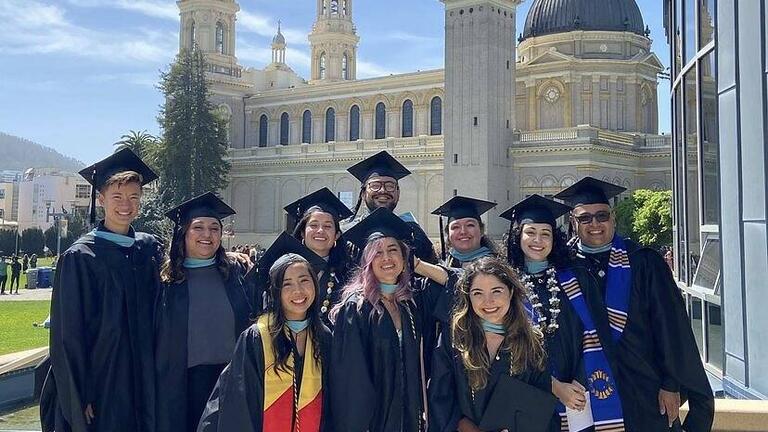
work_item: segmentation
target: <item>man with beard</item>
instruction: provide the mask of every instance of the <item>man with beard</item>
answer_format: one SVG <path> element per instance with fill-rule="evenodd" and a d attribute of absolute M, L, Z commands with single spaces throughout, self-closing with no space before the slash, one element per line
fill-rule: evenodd
<path fill-rule="evenodd" d="M 713 395 L 698 353 L 683 299 L 668 267 L 658 252 L 615 234 L 615 214 L 608 201 L 626 189 L 590 177 L 586 177 L 555 196 L 573 207 L 571 220 L 578 237 L 571 268 L 558 272 L 561 286 L 581 320 L 576 321 L 584 334 L 582 361 L 595 425 L 635 432 L 667 431 L 671 428 L 690 432 L 709 431 L 712 425 L 714 405 Z M 691 410 L 681 426 L 679 419 L 679 406 L 687 399 Z"/>
<path fill-rule="evenodd" d="M 361 182 L 361 188 L 352 218 L 342 225 L 342 230 L 346 231 L 376 209 L 383 207 L 395 212 L 400 197 L 399 180 L 412 173 L 386 151 L 382 151 L 348 168 L 348 172 Z M 439 262 L 432 243 L 409 211 L 399 216 L 413 229 L 414 240 L 412 245 L 415 255 L 420 259 L 433 264 Z M 368 212 L 358 215 L 363 201 L 366 206 Z"/>

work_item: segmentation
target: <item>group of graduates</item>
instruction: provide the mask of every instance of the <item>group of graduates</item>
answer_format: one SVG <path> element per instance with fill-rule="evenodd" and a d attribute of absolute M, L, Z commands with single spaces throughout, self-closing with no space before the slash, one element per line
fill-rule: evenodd
<path fill-rule="evenodd" d="M 221 248 L 222 220 L 235 212 L 211 192 L 192 199 L 166 213 L 176 226 L 169 247 L 162 247 L 153 236 L 133 230 L 143 186 L 157 177 L 131 150 L 123 150 L 80 172 L 92 185 L 106 216 L 60 257 L 51 308 L 50 368 L 40 397 L 43 431 L 185 431 L 347 432 L 486 431 L 709 431 L 713 416 L 713 396 L 697 350 L 683 300 L 667 265 L 658 253 L 617 235 L 610 200 L 624 188 L 587 177 L 557 195 L 565 204 L 533 194 L 500 215 L 511 223 L 504 250 L 485 235 L 481 216 L 496 204 L 463 196 L 453 197 L 433 212 L 441 218 L 441 255 L 410 213 L 395 214 L 400 192 L 398 181 L 411 173 L 384 151 L 348 169 L 361 183 L 359 201 L 352 212 L 329 189 L 318 190 L 285 207 L 290 225 L 252 267 L 248 259 Z M 570 243 L 556 221 L 565 215 L 577 235 Z M 690 410 L 681 424 L 679 408 L 687 400 Z"/>

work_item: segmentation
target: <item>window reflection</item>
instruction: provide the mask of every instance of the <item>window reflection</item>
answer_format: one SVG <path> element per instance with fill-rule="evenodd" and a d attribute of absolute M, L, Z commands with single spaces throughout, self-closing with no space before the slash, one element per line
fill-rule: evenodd
<path fill-rule="evenodd" d="M 688 265 L 692 275 L 695 270 L 700 257 L 699 195 L 699 174 L 698 155 L 699 151 L 697 128 L 697 110 L 698 102 L 696 86 L 696 68 L 688 71 L 684 78 L 684 97 L 685 101 L 684 118 L 686 157 L 685 161 L 686 165 L 686 201 L 687 205 L 686 218 L 688 245 Z"/>
<path fill-rule="evenodd" d="M 702 310 L 702 299 L 695 297 L 691 297 L 691 305 L 690 316 L 691 326 L 697 345 L 700 354 L 703 358 L 703 329 L 702 325 L 703 321 L 702 319 L 703 315 Z"/>
<path fill-rule="evenodd" d="M 721 306 L 707 302 L 707 362 L 721 370 L 723 369 L 724 357 L 724 352 L 722 326 L 722 321 Z"/>
<path fill-rule="evenodd" d="M 717 90 L 715 78 L 715 53 L 712 51 L 700 60 L 699 68 L 700 74 L 701 108 L 702 159 L 703 171 L 702 175 L 703 199 L 702 206 L 704 219 L 702 223 L 716 225 L 719 221 L 719 189 L 718 174 L 719 162 L 718 107 Z"/>
<path fill-rule="evenodd" d="M 716 0 L 699 0 L 699 48 L 703 48 L 714 39 L 715 26 Z"/>

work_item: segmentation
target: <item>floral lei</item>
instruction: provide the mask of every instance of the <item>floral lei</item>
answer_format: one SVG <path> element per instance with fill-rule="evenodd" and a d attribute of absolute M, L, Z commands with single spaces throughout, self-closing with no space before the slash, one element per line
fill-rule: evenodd
<path fill-rule="evenodd" d="M 546 335 L 552 335 L 560 327 L 557 322 L 557 318 L 560 312 L 560 300 L 558 294 L 561 290 L 556 277 L 556 270 L 551 265 L 545 272 L 547 279 L 547 289 L 550 293 L 549 304 L 550 319 L 548 324 L 546 316 L 542 310 L 543 306 L 535 288 L 533 280 L 533 276 L 522 270 L 519 271 L 519 277 L 526 291 L 528 298 L 538 320 L 533 326 L 540 330 Z"/>

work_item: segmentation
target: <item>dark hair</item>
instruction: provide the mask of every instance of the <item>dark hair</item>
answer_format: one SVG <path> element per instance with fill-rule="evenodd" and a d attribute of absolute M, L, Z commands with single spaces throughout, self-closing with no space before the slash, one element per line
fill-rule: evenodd
<path fill-rule="evenodd" d="M 186 254 L 185 236 L 192 222 L 192 220 L 182 225 L 174 231 L 170 250 L 162 266 L 161 273 L 161 278 L 164 283 L 178 283 L 183 282 L 186 278 L 183 265 Z M 221 243 L 214 256 L 216 261 L 217 268 L 223 279 L 228 280 L 230 272 L 230 266 L 235 263 L 226 255 L 226 252 Z"/>
<path fill-rule="evenodd" d="M 293 345 L 289 335 L 285 316 L 281 304 L 281 294 L 283 282 L 287 269 L 295 264 L 301 264 L 305 266 L 312 280 L 315 291 L 314 299 L 306 313 L 306 318 L 309 322 L 308 328 L 313 350 L 313 356 L 316 362 L 321 362 L 320 338 L 322 323 L 318 313 L 318 281 L 316 275 L 308 261 L 299 255 L 290 253 L 279 258 L 271 267 L 269 271 L 270 284 L 269 288 L 270 304 L 267 311 L 272 313 L 273 319 L 269 321 L 269 332 L 272 338 L 273 353 L 276 360 L 273 368 L 276 374 L 280 372 L 293 372 L 293 367 L 288 361 L 291 354 Z"/>
<path fill-rule="evenodd" d="M 516 268 L 524 268 L 525 264 L 525 255 L 520 245 L 523 224 L 514 221 L 511 228 L 505 236 L 505 241 L 507 252 L 507 260 L 509 264 Z M 561 228 L 553 227 L 553 246 L 548 258 L 549 263 L 558 268 L 565 266 L 570 254 L 565 233 L 563 232 Z"/>
<path fill-rule="evenodd" d="M 336 216 L 330 213 L 318 206 L 312 206 L 306 210 L 292 232 L 293 237 L 300 241 L 304 242 L 304 232 L 309 220 L 314 213 L 319 212 L 331 214 L 336 232 L 339 236 L 341 233 L 340 223 Z M 339 238 L 329 252 L 328 263 L 332 268 L 339 270 L 349 266 L 349 256 L 347 251 L 346 242 Z"/>
<path fill-rule="evenodd" d="M 482 220 L 478 219 L 479 227 L 482 233 L 480 244 L 481 247 L 487 247 L 493 256 L 498 257 L 502 256 L 500 249 L 493 240 L 490 239 L 485 233 L 485 225 Z M 456 260 L 452 255 L 448 254 L 446 249 L 445 265 L 449 267 L 461 267 L 461 263 Z M 449 234 L 449 230 L 451 219 L 444 226 L 446 246 L 450 246 Z"/>
<path fill-rule="evenodd" d="M 470 300 L 470 289 L 476 276 L 482 274 L 495 276 L 511 291 L 510 307 L 504 319 L 504 339 L 498 350 L 510 353 L 510 375 L 516 375 L 532 367 L 540 371 L 545 369 L 546 357 L 542 333 L 532 327 L 523 304 L 524 290 L 516 277 L 513 269 L 501 259 L 490 257 L 484 257 L 470 264 L 458 281 L 454 308 L 451 315 L 450 328 L 454 348 L 459 352 L 462 363 L 466 371 L 471 389 L 478 390 L 486 387 L 491 365 L 491 359 L 486 347 L 486 340 L 480 317 L 475 313 Z"/>

